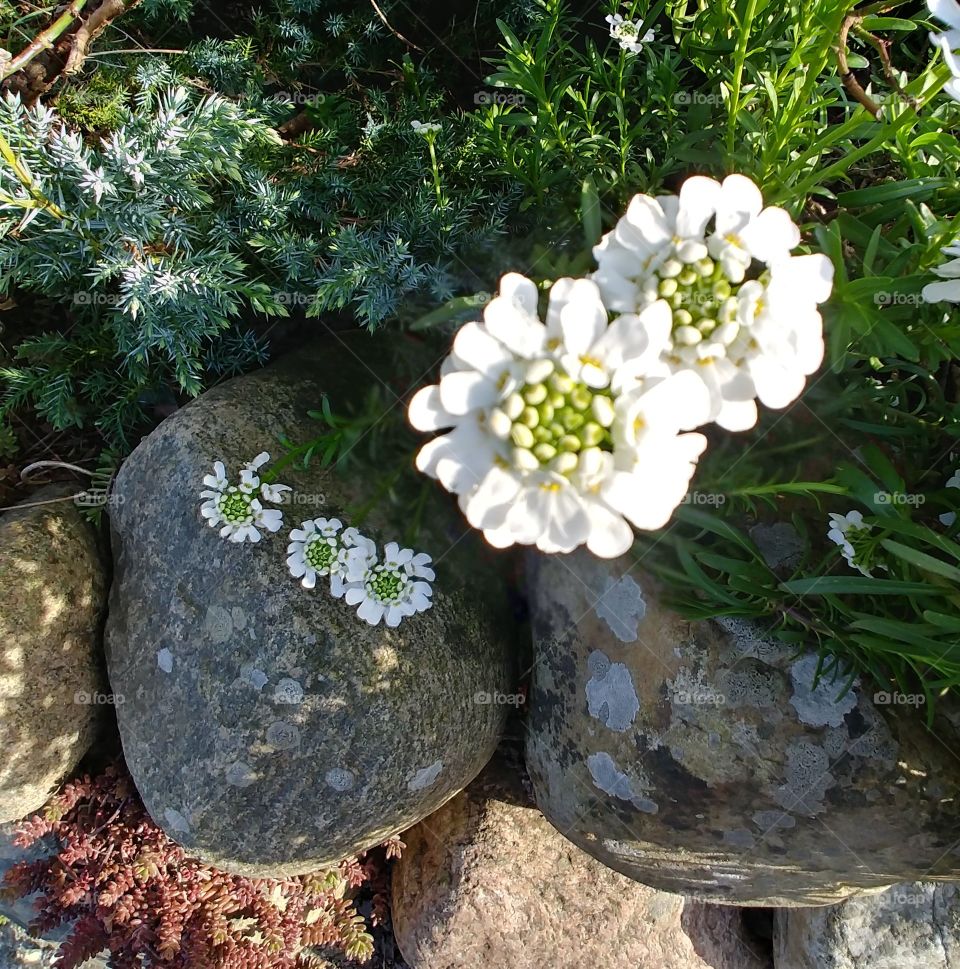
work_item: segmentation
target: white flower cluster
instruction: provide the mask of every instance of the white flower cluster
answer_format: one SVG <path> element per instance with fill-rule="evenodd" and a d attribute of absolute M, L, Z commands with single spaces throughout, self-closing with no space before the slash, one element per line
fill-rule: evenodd
<path fill-rule="evenodd" d="M 264 509 L 261 499 L 273 503 L 282 503 L 283 493 L 292 490 L 288 485 L 263 483 L 256 472 L 271 458 L 267 452 L 262 452 L 241 469 L 239 485 L 232 485 L 227 478 L 224 463 L 218 460 L 214 464 L 214 475 L 205 475 L 203 482 L 208 488 L 199 494 L 205 500 L 201 506 L 201 513 L 210 527 L 220 526 L 220 536 L 236 543 L 261 541 L 260 528 L 276 533 L 282 525 L 282 512 L 277 509 Z"/>
<path fill-rule="evenodd" d="M 740 175 L 720 183 L 697 176 L 686 181 L 678 197 L 635 196 L 625 216 L 594 250 L 599 267 L 591 279 L 559 279 L 550 290 L 545 322 L 538 317 L 538 286 L 519 274 L 507 274 L 479 322 L 466 323 L 458 332 L 437 384 L 420 389 L 409 405 L 409 420 L 423 432 L 453 428 L 428 443 L 418 454 L 416 466 L 456 495 L 468 520 L 494 546 L 535 545 L 544 552 L 568 552 L 583 544 L 597 556 L 616 557 L 631 547 L 633 530 L 662 528 L 684 496 L 707 439 L 691 430 L 712 420 L 729 430 L 746 430 L 758 420 L 755 399 L 779 408 L 796 398 L 823 356 L 822 323 L 816 306 L 830 295 L 833 267 L 825 255 L 791 256 L 800 232 L 783 209 L 764 206 L 757 186 Z"/>
<path fill-rule="evenodd" d="M 397 627 L 403 618 L 428 610 L 432 605 L 432 583 L 435 578 L 429 555 L 402 548 L 395 542 L 386 544 L 382 558 L 378 556 L 376 544 L 353 527 L 344 528 L 339 519 L 318 518 L 302 522 L 300 527 L 290 530 L 287 551 L 287 565 L 291 575 L 300 580 L 305 589 L 315 589 L 317 576 L 329 576 L 330 593 L 336 598 L 358 606 L 357 615 L 373 626 L 384 620 L 389 627 Z M 290 486 L 260 481 L 259 470 L 271 457 L 263 451 L 241 470 L 239 484 L 233 485 L 227 480 L 225 465 L 220 461 L 214 462 L 214 473 L 203 478 L 207 489 L 201 492 L 201 514 L 211 528 L 220 526 L 220 536 L 236 543 L 261 541 L 261 529 L 276 533 L 282 527 L 283 515 L 279 509 L 265 509 L 261 500 L 281 504 Z"/>
<path fill-rule="evenodd" d="M 866 577 L 872 577 L 871 567 L 876 567 L 887 571 L 887 566 L 881 563 L 870 564 L 872 545 L 868 540 L 872 527 L 864 522 L 862 512 L 852 510 L 845 515 L 829 514 L 830 527 L 827 536 L 841 548 L 841 553 L 848 565 Z"/>
<path fill-rule="evenodd" d="M 955 0 L 927 0 L 927 6 L 932 16 L 946 24 L 948 28 L 944 33 L 930 33 L 931 43 L 942 52 L 945 61 L 954 78 L 944 86 L 944 92 L 956 100 L 960 101 L 960 4 Z"/>
<path fill-rule="evenodd" d="M 653 28 L 648 29 L 641 38 L 640 31 L 641 24 L 626 18 L 619 14 L 608 15 L 605 19 L 609 26 L 611 38 L 617 40 L 621 49 L 633 54 L 638 54 L 643 50 L 643 45 L 656 39 Z"/>
<path fill-rule="evenodd" d="M 943 302 L 960 303 L 960 245 L 956 244 L 942 249 L 943 254 L 949 258 L 946 262 L 933 269 L 934 274 L 946 281 L 931 283 L 925 286 L 922 291 L 922 298 L 927 302 Z"/>
<path fill-rule="evenodd" d="M 336 598 L 345 598 L 349 605 L 359 605 L 358 616 L 372 625 L 378 625 L 382 618 L 390 628 L 398 626 L 403 618 L 428 610 L 432 605 L 432 582 L 435 577 L 430 556 L 399 547 L 395 542 L 386 544 L 382 561 L 378 556 L 375 543 L 352 527 L 345 528 L 339 519 L 318 518 L 303 522 L 300 528 L 290 530 L 287 562 L 290 572 L 307 589 L 315 588 L 317 576 L 329 576 L 330 593 Z"/>

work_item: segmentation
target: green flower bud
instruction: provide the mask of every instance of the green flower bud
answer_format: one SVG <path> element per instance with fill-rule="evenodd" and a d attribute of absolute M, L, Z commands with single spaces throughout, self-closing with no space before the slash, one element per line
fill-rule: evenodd
<path fill-rule="evenodd" d="M 534 436 L 530 428 L 520 423 L 516 423 L 512 426 L 511 433 L 511 438 L 514 444 L 519 448 L 528 449 L 532 448 L 535 442 Z"/>
<path fill-rule="evenodd" d="M 673 313 L 673 322 L 675 327 L 688 326 L 692 324 L 693 320 L 692 314 L 681 308 Z"/>
<path fill-rule="evenodd" d="M 594 447 L 600 444 L 604 439 L 605 435 L 605 431 L 599 424 L 592 422 L 588 422 L 580 429 L 579 434 L 580 439 L 585 447 Z"/>
<path fill-rule="evenodd" d="M 593 399 L 591 405 L 591 413 L 598 424 L 605 428 L 611 426 L 615 417 L 615 410 L 612 400 L 608 397 L 601 395 L 596 395 Z"/>
<path fill-rule="evenodd" d="M 670 278 L 661 280 L 658 288 L 658 292 L 661 297 L 672 297 L 678 291 L 678 284 L 676 279 Z"/>
<path fill-rule="evenodd" d="M 522 397 L 517 393 L 513 393 L 507 397 L 503 404 L 503 410 L 512 422 L 518 419 L 524 408 L 524 402 Z"/>
<path fill-rule="evenodd" d="M 554 471 L 561 474 L 569 474 L 576 470 L 578 466 L 578 460 L 575 454 L 568 450 L 562 451 L 556 455 L 551 467 Z M 579 440 L 577 444 L 579 447 Z"/>
<path fill-rule="evenodd" d="M 574 388 L 575 384 L 573 380 L 568 376 L 555 371 L 550 377 L 548 382 L 552 390 L 562 395 L 566 395 Z"/>
<path fill-rule="evenodd" d="M 546 385 L 541 383 L 528 386 L 523 393 L 523 398 L 528 404 L 536 406 L 543 402 L 547 398 L 548 392 Z"/>
<path fill-rule="evenodd" d="M 561 451 L 568 452 L 576 452 L 580 450 L 581 446 L 581 441 L 576 435 L 564 435 L 558 442 L 558 446 Z"/>
<path fill-rule="evenodd" d="M 593 395 L 586 387 L 578 386 L 573 389 L 568 396 L 569 401 L 576 410 L 580 411 L 584 411 L 590 406 Z"/>
<path fill-rule="evenodd" d="M 524 410 L 519 419 L 521 423 L 532 429 L 538 425 L 539 421 L 539 414 L 537 409 L 531 406 L 527 406 Z"/>
<path fill-rule="evenodd" d="M 553 459 L 557 454 L 557 449 L 548 443 L 539 443 L 533 449 L 533 454 L 537 457 L 540 462 L 545 463 Z"/>

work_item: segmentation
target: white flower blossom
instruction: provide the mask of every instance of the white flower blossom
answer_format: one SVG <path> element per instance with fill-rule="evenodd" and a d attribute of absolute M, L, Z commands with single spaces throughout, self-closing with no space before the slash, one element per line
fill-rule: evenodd
<path fill-rule="evenodd" d="M 822 321 L 816 305 L 830 297 L 834 267 L 824 254 L 791 256 L 800 239 L 799 230 L 785 210 L 772 206 L 765 208 L 758 186 L 742 175 L 731 175 L 721 183 L 702 176 L 689 177 L 677 196 L 634 196 L 625 215 L 594 249 L 599 269 L 593 274 L 608 310 L 633 314 L 666 300 L 670 313 L 668 338 L 659 362 L 667 373 L 695 373 L 710 393 L 709 419 L 729 430 L 749 430 L 757 421 L 756 398 L 771 408 L 783 408 L 801 393 L 807 376 L 820 366 L 823 356 Z"/>
<path fill-rule="evenodd" d="M 355 528 L 345 528 L 339 519 L 318 518 L 302 522 L 299 529 L 292 529 L 289 535 L 287 565 L 292 576 L 301 579 L 302 586 L 307 589 L 315 588 L 317 576 L 329 576 L 330 591 L 338 599 L 344 595 L 349 581 L 360 579 L 376 558 L 375 545 Z"/>
<path fill-rule="evenodd" d="M 932 16 L 946 24 L 949 28 L 943 33 L 930 32 L 931 43 L 941 51 L 945 62 L 954 78 L 944 86 L 944 92 L 954 99 L 960 101 L 960 4 L 955 0 L 927 0 L 927 6 Z"/>
<path fill-rule="evenodd" d="M 639 34 L 641 24 L 625 18 L 621 14 L 608 15 L 605 19 L 609 26 L 611 38 L 617 40 L 622 49 L 634 54 L 641 53 L 644 44 L 651 42 L 655 39 L 655 32 L 653 28 L 648 29 L 641 38 Z"/>
<path fill-rule="evenodd" d="M 639 315 L 624 314 L 610 323 L 596 284 L 589 280 L 559 279 L 551 289 L 546 325 L 538 317 L 538 290 L 532 280 L 510 273 L 501 279 L 499 295 L 485 307 L 483 322 L 466 323 L 458 332 L 438 384 L 423 388 L 411 399 L 408 416 L 413 426 L 425 432 L 453 428 L 426 444 L 417 455 L 417 467 L 455 494 L 470 524 L 483 531 L 490 545 L 534 544 L 544 552 L 568 552 L 583 544 L 600 557 L 614 557 L 628 550 L 634 537 L 627 520 L 643 530 L 662 527 L 685 494 L 697 460 L 707 441 L 701 434 L 679 434 L 706 419 L 710 400 L 702 382 L 689 373 L 646 378 L 647 370 L 657 365 L 670 334 L 670 307 L 662 300 L 649 304 Z"/>
<path fill-rule="evenodd" d="M 260 528 L 275 533 L 282 525 L 282 511 L 275 509 L 265 509 L 260 499 L 274 503 L 281 503 L 283 494 L 291 489 L 287 485 L 261 483 L 256 471 L 270 457 L 265 451 L 242 469 L 239 485 L 231 485 L 227 477 L 224 463 L 218 460 L 214 464 L 214 474 L 204 476 L 203 482 L 208 488 L 200 493 L 200 497 L 206 499 L 201 505 L 201 514 L 211 528 L 220 526 L 220 536 L 235 542 L 258 542 L 261 537 Z"/>
<path fill-rule="evenodd" d="M 866 577 L 872 577 L 871 564 L 865 560 L 862 539 L 868 536 L 872 527 L 865 523 L 861 512 L 854 510 L 845 515 L 829 514 L 830 526 L 827 536 L 841 548 L 841 554 L 851 568 L 856 570 Z M 873 566 L 887 571 L 887 565 L 876 562 Z"/>
<path fill-rule="evenodd" d="M 404 618 L 429 609 L 432 605 L 432 582 L 436 575 L 430 567 L 431 557 L 424 553 L 415 553 L 410 549 L 401 549 L 395 541 L 385 545 L 383 562 L 371 562 L 363 570 L 362 577 L 350 582 L 345 590 L 346 602 L 350 605 L 358 605 L 357 615 L 371 625 L 378 625 L 383 619 L 388 627 L 397 627 Z M 359 571 L 359 558 L 350 574 L 356 578 Z"/>
<path fill-rule="evenodd" d="M 431 134 L 438 133 L 441 129 L 441 125 L 438 123 L 423 123 L 417 120 L 411 121 L 411 126 L 416 133 L 426 136 Z"/>
<path fill-rule="evenodd" d="M 922 291 L 922 297 L 927 303 L 942 302 L 960 303 L 960 243 L 942 249 L 943 254 L 951 258 L 939 266 L 935 267 L 932 271 L 946 281 L 927 284 Z"/>
<path fill-rule="evenodd" d="M 956 512 L 945 512 L 938 516 L 940 523 L 947 527 L 952 527 L 956 521 L 957 517 Z M 945 483 L 944 488 L 960 489 L 960 469 L 957 469 Z"/>

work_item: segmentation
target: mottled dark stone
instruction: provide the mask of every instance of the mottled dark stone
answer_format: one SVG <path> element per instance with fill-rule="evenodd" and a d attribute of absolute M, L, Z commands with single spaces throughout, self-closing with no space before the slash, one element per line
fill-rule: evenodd
<path fill-rule="evenodd" d="M 327 391 L 334 412 L 343 415 L 360 406 L 372 380 L 393 381 L 393 361 L 374 340 L 360 334 L 313 348 L 260 372 L 222 384 L 167 420 L 138 447 L 118 474 L 113 520 L 116 574 L 107 633 L 108 666 L 113 688 L 127 697 L 118 717 L 126 760 L 151 817 L 191 853 L 218 867 L 254 875 L 300 874 L 370 847 L 434 811 L 478 774 L 497 744 L 506 707 L 476 701 L 477 694 L 510 693 L 513 683 L 504 589 L 493 562 L 440 489 L 431 493 L 417 547 L 436 561 L 434 607 L 394 628 L 368 626 L 321 581 L 308 592 L 287 573 L 287 530 L 320 515 L 352 520 L 348 510 L 370 504 L 362 529 L 380 544 L 403 537 L 408 512 L 375 495 L 394 466 L 359 462 L 340 472 L 286 468 L 279 479 L 295 488 L 282 531 L 255 544 L 231 545 L 205 524 L 199 513 L 203 477 L 219 457 L 234 477 L 241 464 L 264 449 L 278 455 L 277 435 L 308 441 L 323 428 L 305 416 Z M 407 388 L 391 386 L 388 405 L 400 407 Z"/>
<path fill-rule="evenodd" d="M 850 693 L 823 678 L 814 690 L 815 654 L 798 654 L 744 621 L 726 619 L 689 623 L 662 605 L 656 584 L 627 557 L 607 562 L 579 552 L 569 556 L 531 556 L 529 573 L 535 648 L 526 757 L 539 806 L 550 821 L 575 844 L 616 870 L 658 889 L 726 903 L 780 906 L 829 904 L 856 892 L 919 878 L 960 880 L 960 767 L 957 717 L 950 700 L 941 700 L 934 737 L 925 728 L 923 713 L 911 707 L 875 705 L 873 686 L 857 683 Z"/>
<path fill-rule="evenodd" d="M 40 809 L 89 748 L 107 703 L 101 648 L 101 623 L 107 595 L 107 576 L 95 529 L 69 497 L 80 489 L 58 485 L 38 490 L 23 504 L 0 517 L 0 719 L 0 821 L 14 820 Z"/>

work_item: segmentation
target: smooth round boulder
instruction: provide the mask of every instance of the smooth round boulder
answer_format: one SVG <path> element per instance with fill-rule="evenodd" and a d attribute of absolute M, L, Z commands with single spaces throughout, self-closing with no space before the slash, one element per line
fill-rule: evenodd
<path fill-rule="evenodd" d="M 730 618 L 690 623 L 662 604 L 657 585 L 628 556 L 607 562 L 580 551 L 569 556 L 531 556 L 529 574 L 535 650 L 526 759 L 541 811 L 574 843 L 609 866 L 652 887 L 715 902 L 765 906 L 828 905 L 858 890 L 877 889 L 905 879 L 960 879 L 960 768 L 956 720 L 951 720 L 948 700 L 942 701 L 935 733 L 928 732 L 917 708 L 859 681 L 848 691 L 822 677 L 815 687 L 816 654 L 799 653 L 747 623 Z"/>
<path fill-rule="evenodd" d="M 371 383 L 385 386 L 383 411 L 399 407 L 412 388 L 397 378 L 390 342 L 355 333 L 309 348 L 260 372 L 223 383 L 166 420 L 134 451 L 118 473 L 112 523 L 116 574 L 106 635 L 111 686 L 126 697 L 118 712 L 125 759 L 148 811 L 168 835 L 205 863 L 255 877 L 306 873 L 375 845 L 437 809 L 480 771 L 496 747 L 506 710 L 487 699 L 512 688 L 512 641 L 497 560 L 483 549 L 444 494 L 425 481 L 416 548 L 434 560 L 433 606 L 396 626 L 369 625 L 320 578 L 311 591 L 290 575 L 286 560 L 288 531 L 307 519 L 337 517 L 379 543 L 404 542 L 412 520 L 409 501 L 390 503 L 396 471 L 412 464 L 414 439 L 370 460 L 364 440 L 354 442 L 354 461 L 339 469 L 289 464 L 277 478 L 294 489 L 285 497 L 283 529 L 254 544 L 227 542 L 200 515 L 202 480 L 221 459 L 235 481 L 241 466 L 263 450 L 279 457 L 281 435 L 298 445 L 329 429 L 307 417 L 325 395 L 338 418 L 362 409 Z"/>
<path fill-rule="evenodd" d="M 3 662 L 0 668 L 0 821 L 16 820 L 41 808 L 90 747 L 103 711 L 112 699 L 106 692 L 101 649 L 101 623 L 107 595 L 107 577 L 95 527 L 86 520 L 70 496 L 81 489 L 58 485 L 42 488 L 0 518 L 0 638 Z"/>

